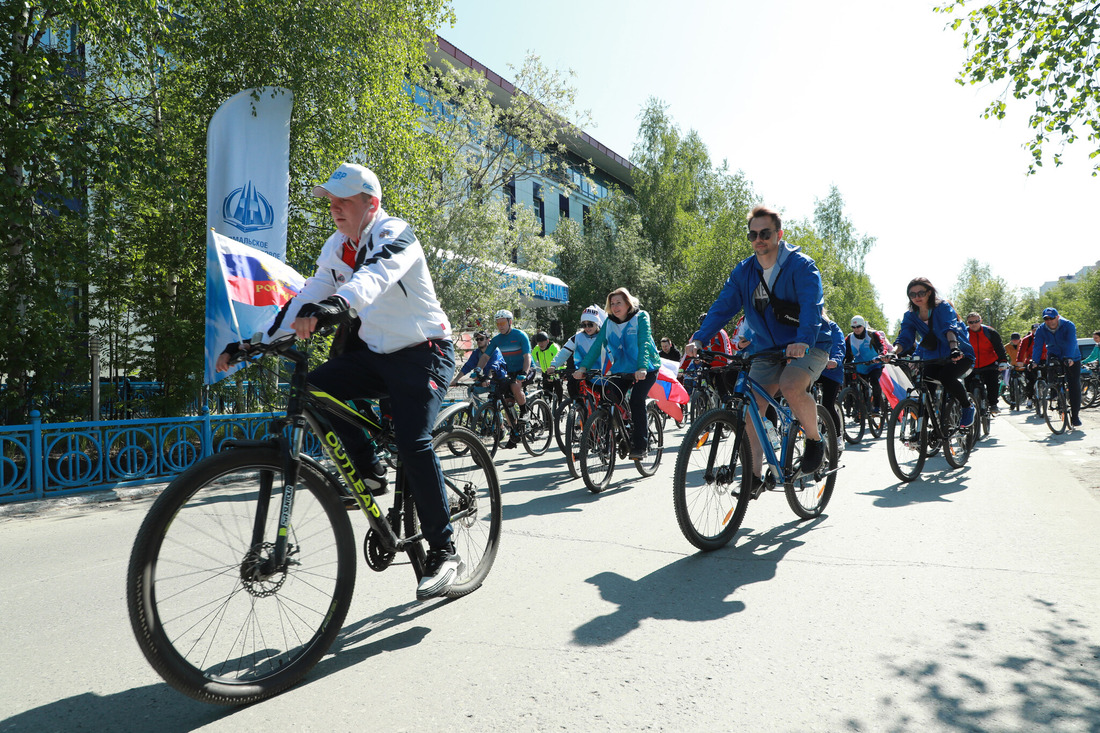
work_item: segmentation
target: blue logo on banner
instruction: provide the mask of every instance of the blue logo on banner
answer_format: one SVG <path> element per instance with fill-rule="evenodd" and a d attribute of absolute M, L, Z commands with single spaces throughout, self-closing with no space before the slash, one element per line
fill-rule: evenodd
<path fill-rule="evenodd" d="M 225 222 L 246 233 L 274 228 L 274 213 L 273 208 L 264 196 L 255 189 L 251 181 L 245 186 L 234 190 L 225 199 L 223 203 L 223 215 Z"/>

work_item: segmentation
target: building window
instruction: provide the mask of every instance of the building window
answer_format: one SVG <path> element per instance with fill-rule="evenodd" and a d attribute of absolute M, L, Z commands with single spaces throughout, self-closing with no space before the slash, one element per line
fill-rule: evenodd
<path fill-rule="evenodd" d="M 569 197 L 559 193 L 559 219 L 570 219 L 570 210 L 569 206 L 570 202 Z"/>
<path fill-rule="evenodd" d="M 544 236 L 546 231 L 545 222 L 545 211 L 544 202 L 542 198 L 542 190 L 540 184 L 534 182 L 533 187 L 533 203 L 536 216 L 540 223 L 540 236 Z"/>
<path fill-rule="evenodd" d="M 506 197 L 507 196 L 509 220 L 514 222 L 515 215 L 516 193 L 515 179 L 513 175 L 508 181 L 505 186 Z"/>

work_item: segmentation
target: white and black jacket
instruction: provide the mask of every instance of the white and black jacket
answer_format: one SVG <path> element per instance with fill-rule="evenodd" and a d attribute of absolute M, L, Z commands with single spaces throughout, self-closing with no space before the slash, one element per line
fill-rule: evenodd
<path fill-rule="evenodd" d="M 358 335 L 375 353 L 391 353 L 432 339 L 451 339 L 451 329 L 448 319 L 438 301 L 423 249 L 411 227 L 405 221 L 388 215 L 380 208 L 374 223 L 361 239 L 356 254 L 357 268 L 350 268 L 340 256 L 348 237 L 337 231 L 326 241 L 317 260 L 317 270 L 306 282 L 302 290 L 278 315 L 272 325 L 274 333 L 287 333 L 302 304 L 318 302 L 334 294 L 344 297 L 362 320 Z"/>

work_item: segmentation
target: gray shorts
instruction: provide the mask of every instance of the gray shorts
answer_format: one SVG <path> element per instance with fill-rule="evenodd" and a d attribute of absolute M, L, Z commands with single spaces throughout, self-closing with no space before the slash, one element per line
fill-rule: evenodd
<path fill-rule="evenodd" d="M 753 361 L 749 374 L 752 379 L 762 385 L 778 385 L 783 369 L 801 369 L 810 375 L 810 383 L 816 381 L 821 375 L 824 370 L 829 359 L 828 353 L 824 350 L 817 348 L 809 348 L 803 357 L 794 360 L 788 363 L 783 359 L 758 359 Z"/>

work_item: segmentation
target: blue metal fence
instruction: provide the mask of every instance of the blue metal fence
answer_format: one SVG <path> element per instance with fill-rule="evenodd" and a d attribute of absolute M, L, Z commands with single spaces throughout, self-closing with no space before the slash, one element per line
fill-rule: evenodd
<path fill-rule="evenodd" d="M 0 427 L 0 504 L 167 481 L 199 460 L 216 452 L 227 439 L 254 439 L 268 435 L 271 421 L 278 413 L 257 413 L 233 415 L 212 415 L 206 409 L 201 416 L 187 417 L 45 424 L 37 411 L 31 412 L 31 425 Z M 308 453 L 319 454 L 321 446 L 307 446 Z"/>

